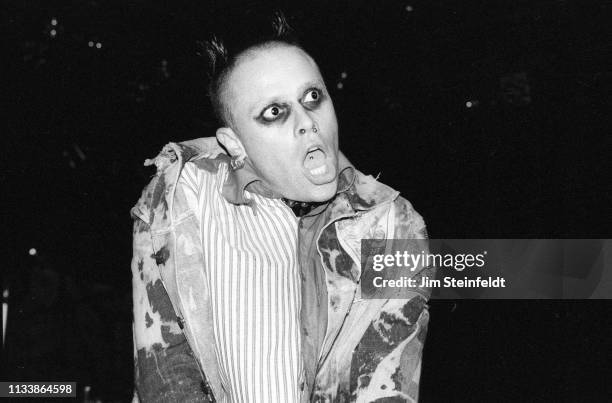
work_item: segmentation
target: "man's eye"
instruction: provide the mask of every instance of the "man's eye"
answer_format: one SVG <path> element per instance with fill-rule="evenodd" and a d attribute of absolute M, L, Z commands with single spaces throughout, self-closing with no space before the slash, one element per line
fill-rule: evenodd
<path fill-rule="evenodd" d="M 313 89 L 314 90 L 309 90 L 305 95 L 303 99 L 303 103 L 317 103 L 320 101 L 321 95 L 320 91 Z"/>
<path fill-rule="evenodd" d="M 261 117 L 266 121 L 267 121 L 271 122 L 276 120 L 284 114 L 284 110 L 281 107 L 274 105 L 267 108 L 261 113 Z"/>

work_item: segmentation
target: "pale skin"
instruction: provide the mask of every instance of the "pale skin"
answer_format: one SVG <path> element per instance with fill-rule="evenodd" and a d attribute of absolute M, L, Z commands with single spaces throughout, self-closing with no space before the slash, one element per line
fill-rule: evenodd
<path fill-rule="evenodd" d="M 227 78 L 222 95 L 224 104 L 228 107 L 231 117 L 229 126 L 219 128 L 216 133 L 217 139 L 234 158 L 241 159 L 262 179 L 262 184 L 272 192 L 288 199 L 307 202 L 320 202 L 329 200 L 335 195 L 338 184 L 338 125 L 333 104 L 316 63 L 307 53 L 296 47 L 283 44 L 276 44 L 265 48 L 248 51 L 242 56 Z"/>

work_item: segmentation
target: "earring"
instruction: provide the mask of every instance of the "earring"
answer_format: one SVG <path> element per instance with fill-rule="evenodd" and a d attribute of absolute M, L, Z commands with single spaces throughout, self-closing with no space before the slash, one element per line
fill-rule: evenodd
<path fill-rule="evenodd" d="M 245 163 L 245 158 L 240 158 L 237 156 L 233 156 L 232 158 L 231 156 L 230 166 L 232 169 L 233 170 L 237 170 L 243 168 Z"/>

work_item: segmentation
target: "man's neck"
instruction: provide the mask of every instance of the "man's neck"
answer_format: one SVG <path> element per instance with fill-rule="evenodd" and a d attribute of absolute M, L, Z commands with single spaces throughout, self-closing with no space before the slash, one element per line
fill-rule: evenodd
<path fill-rule="evenodd" d="M 328 202 L 303 202 L 295 201 L 284 198 L 281 199 L 286 205 L 290 207 L 296 216 L 297 217 L 301 217 L 309 213 L 314 209 L 318 207 L 327 203 Z"/>

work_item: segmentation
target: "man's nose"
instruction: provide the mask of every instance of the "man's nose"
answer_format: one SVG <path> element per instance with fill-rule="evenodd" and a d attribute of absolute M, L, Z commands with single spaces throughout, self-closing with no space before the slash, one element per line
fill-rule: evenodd
<path fill-rule="evenodd" d="M 295 133 L 297 135 L 304 135 L 310 132 L 310 133 L 318 134 L 318 128 L 316 122 L 314 118 L 310 112 L 304 108 L 298 108 L 297 115 Z"/>

